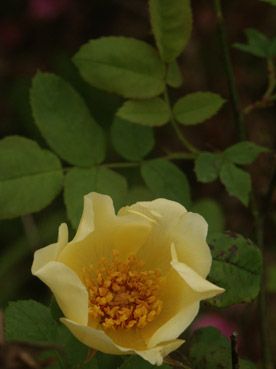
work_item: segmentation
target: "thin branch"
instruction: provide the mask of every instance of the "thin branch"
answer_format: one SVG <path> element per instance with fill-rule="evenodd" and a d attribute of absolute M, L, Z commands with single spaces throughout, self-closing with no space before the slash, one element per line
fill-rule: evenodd
<path fill-rule="evenodd" d="M 182 152 L 175 152 L 166 155 L 154 158 L 152 158 L 138 162 L 119 162 L 107 163 L 101 164 L 101 166 L 109 168 L 116 168 L 120 169 L 140 166 L 141 164 L 149 160 L 159 159 L 168 160 L 193 160 L 196 158 L 196 154 L 192 153 Z"/>
<path fill-rule="evenodd" d="M 264 261 L 263 267 L 260 292 L 258 300 L 259 300 L 259 307 L 261 330 L 260 334 L 263 363 L 263 369 L 273 369 L 270 345 L 269 333 L 267 318 L 266 290 L 266 265 Z M 270 182 L 266 196 L 265 195 L 263 206 L 261 211 L 259 210 L 256 199 L 254 195 L 252 195 L 251 204 L 251 211 L 254 217 L 255 225 L 255 240 L 257 244 L 264 255 L 264 226 L 266 218 L 270 208 L 273 192 L 275 188 L 276 178 L 276 171 L 274 168 Z"/>
<path fill-rule="evenodd" d="M 269 59 L 267 61 L 267 71 L 268 79 L 267 88 L 262 98 L 252 103 L 246 107 L 244 108 L 243 112 L 244 114 L 248 114 L 257 109 L 261 109 L 266 108 L 272 106 L 274 102 L 276 99 L 276 95 L 273 95 L 276 83 L 276 77 L 275 68 L 273 60 Z"/>
<path fill-rule="evenodd" d="M 175 120 L 173 114 L 170 100 L 167 88 L 165 88 L 164 95 L 165 100 L 170 111 L 170 122 L 179 140 L 183 145 L 189 151 L 194 154 L 199 152 L 199 151 L 192 143 L 188 141 L 179 127 L 178 123 Z"/>
<path fill-rule="evenodd" d="M 245 139 L 246 133 L 242 111 L 241 112 L 239 97 L 236 84 L 233 68 L 231 61 L 230 54 L 225 27 L 225 23 L 222 11 L 221 0 L 214 0 L 215 11 L 216 13 L 218 25 L 218 30 L 223 59 L 225 72 L 227 77 L 228 86 L 233 113 L 234 118 L 234 122 L 236 126 L 236 130 L 238 135 L 238 140 L 240 141 Z"/>
<path fill-rule="evenodd" d="M 230 338 L 231 338 L 231 351 L 232 365 L 232 369 L 239 369 L 239 358 L 237 350 L 237 340 L 238 334 L 237 332 L 233 332 Z"/>
<path fill-rule="evenodd" d="M 268 59 L 267 62 L 268 81 L 268 86 L 266 92 L 265 91 L 264 98 L 272 97 L 271 96 L 275 88 L 276 81 L 276 77 L 275 70 L 274 62 L 272 59 Z"/>

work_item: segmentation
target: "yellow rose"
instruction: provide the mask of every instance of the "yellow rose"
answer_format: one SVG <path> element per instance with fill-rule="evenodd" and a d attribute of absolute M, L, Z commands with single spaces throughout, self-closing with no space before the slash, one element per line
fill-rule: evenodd
<path fill-rule="evenodd" d="M 68 232 L 66 224 L 60 225 L 57 243 L 45 247 L 35 252 L 32 273 L 43 281 L 52 291 L 64 315 L 61 320 L 80 341 L 91 348 L 110 354 L 137 354 L 151 363 L 160 365 L 164 357 L 177 348 L 185 341 L 177 338 L 184 331 L 197 315 L 200 301 L 221 293 L 225 290 L 205 280 L 211 268 L 211 257 L 210 250 L 206 242 L 207 224 L 200 215 L 189 212 L 180 204 L 164 199 L 159 199 L 149 202 L 141 202 L 122 208 L 116 216 L 110 196 L 94 193 L 84 196 L 84 209 L 76 235 L 72 241 L 68 243 Z"/>

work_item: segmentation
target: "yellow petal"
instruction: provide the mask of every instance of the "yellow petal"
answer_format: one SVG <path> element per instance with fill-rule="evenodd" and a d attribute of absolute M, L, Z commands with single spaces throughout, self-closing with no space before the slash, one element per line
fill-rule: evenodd
<path fill-rule="evenodd" d="M 112 250 L 117 250 L 121 259 L 124 260 L 131 254 L 135 254 L 145 243 L 151 230 L 151 224 L 146 220 L 136 215 L 130 214 L 125 216 L 115 217 L 111 223 L 109 223 L 108 218 L 106 224 L 99 230 L 97 228 L 85 238 L 78 242 L 74 241 L 69 243 L 59 256 L 58 260 L 62 262 L 75 271 L 80 276 L 82 276 L 83 270 L 86 267 L 93 265 L 96 269 L 99 262 L 102 258 L 112 258 Z"/>
<path fill-rule="evenodd" d="M 158 199 L 150 202 L 139 202 L 131 206 L 121 209 L 120 213 L 131 213 L 135 212 L 135 214 L 152 219 L 152 231 L 147 242 L 139 252 L 139 256 L 146 262 L 146 267 L 159 268 L 164 272 L 170 270 L 170 246 L 173 241 L 178 253 L 179 260 L 186 263 L 204 278 L 209 272 L 211 264 L 211 255 L 210 250 L 206 242 L 207 231 L 208 227 L 206 222 L 200 215 L 188 212 L 183 206 L 173 201 L 162 199 Z"/>
<path fill-rule="evenodd" d="M 62 263 L 54 261 L 49 262 L 41 268 L 36 270 L 33 274 L 39 278 L 50 288 L 56 299 L 58 304 L 66 317 L 80 324 L 87 324 L 88 320 L 88 294 L 86 289 L 77 275 L 69 268 Z"/>
<path fill-rule="evenodd" d="M 171 264 L 173 268 L 186 283 L 195 291 L 199 294 L 199 299 L 201 300 L 209 298 L 217 295 L 224 292 L 224 289 L 217 286 L 203 278 L 197 273 L 187 265 L 183 263 L 178 261 L 178 259 L 175 246 L 172 243 L 171 247 L 172 251 L 172 259 Z"/>
<path fill-rule="evenodd" d="M 172 217 L 178 217 L 187 211 L 185 207 L 178 203 L 167 199 L 160 198 L 152 201 L 146 201 L 138 202 L 130 206 L 121 209 L 119 213 L 125 212 L 131 210 L 136 210 L 141 213 L 154 219 L 161 216 L 165 215 L 169 219 Z M 167 210 L 166 214 L 163 210 Z"/>
<path fill-rule="evenodd" d="M 176 248 L 179 261 L 180 261 L 186 264 L 204 278 L 208 275 L 211 267 L 212 259 L 211 252 L 206 240 L 208 229 L 208 225 L 202 216 L 195 213 L 188 212 L 180 219 L 179 223 L 172 227 L 171 231 L 173 235 L 172 240 Z"/>
<path fill-rule="evenodd" d="M 185 341 L 184 340 L 176 339 L 178 340 L 169 341 L 161 344 L 155 347 L 146 350 L 140 351 L 136 351 L 138 350 L 134 351 L 145 360 L 149 362 L 153 365 L 162 365 L 163 361 L 163 358 L 173 351 L 174 351 L 180 347 Z"/>
<path fill-rule="evenodd" d="M 116 330 L 109 330 L 106 332 L 107 334 L 117 346 L 127 348 L 127 350 L 132 350 L 132 351 L 136 349 L 143 350 L 147 349 L 147 346 L 145 341 L 142 336 L 142 330 L 140 329 L 118 329 Z"/>
<path fill-rule="evenodd" d="M 32 274 L 35 274 L 37 270 L 38 270 L 51 261 L 55 261 L 57 258 L 59 254 L 66 245 L 68 241 L 68 230 L 67 225 L 64 223 L 60 225 L 58 235 L 58 240 L 56 243 L 40 249 L 35 252 L 31 272 L 32 270 Z"/>
<path fill-rule="evenodd" d="M 86 345 L 96 350 L 109 354 L 117 354 L 121 355 L 125 353 L 117 346 L 113 343 L 112 339 L 108 337 L 104 331 L 83 325 L 77 323 L 71 320 L 64 318 L 60 318 L 61 322 L 66 326 L 77 339 Z"/>
<path fill-rule="evenodd" d="M 95 229 L 99 229 L 106 228 L 109 224 L 111 227 L 116 219 L 116 217 L 112 200 L 109 196 L 93 192 L 92 192 L 84 196 L 84 204 L 83 211 L 79 226 L 76 234 L 73 241 L 78 242 L 82 240 L 87 237 L 87 235 L 94 231 Z"/>
<path fill-rule="evenodd" d="M 120 346 L 114 343 L 110 337 L 102 330 L 96 329 L 75 323 L 75 322 L 65 318 L 60 318 L 61 322 L 67 327 L 76 338 L 86 345 L 92 348 L 108 354 L 113 354 L 124 355 L 136 353 L 144 359 L 154 365 L 161 365 L 164 357 L 181 346 L 185 342 L 182 340 L 175 340 L 163 343 L 155 347 L 143 350 L 134 350 L 126 346 L 127 347 Z"/>
<path fill-rule="evenodd" d="M 199 295 L 189 287 L 178 274 L 175 270 L 171 269 L 171 270 L 166 277 L 160 298 L 163 302 L 163 307 L 158 317 L 141 330 L 141 333 L 146 342 L 148 347 L 156 346 L 162 342 L 175 339 L 191 324 L 197 313 L 199 308 Z"/>

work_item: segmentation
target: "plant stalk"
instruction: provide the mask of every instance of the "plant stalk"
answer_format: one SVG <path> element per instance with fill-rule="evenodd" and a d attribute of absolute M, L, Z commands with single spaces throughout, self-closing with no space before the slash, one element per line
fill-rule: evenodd
<path fill-rule="evenodd" d="M 259 300 L 260 326 L 261 330 L 260 334 L 263 364 L 263 369 L 273 369 L 273 365 L 272 360 L 270 346 L 269 333 L 267 318 L 266 290 L 266 265 L 264 261 L 263 267 L 260 292 L 258 299 Z M 258 208 L 256 200 L 252 194 L 251 206 L 251 210 L 254 217 L 255 225 L 255 240 L 257 244 L 264 255 L 264 226 L 267 214 L 269 210 L 272 197 L 276 182 L 276 170 L 274 170 L 267 193 L 264 199 L 264 203 L 261 212 Z"/>
<path fill-rule="evenodd" d="M 231 62 L 229 46 L 227 40 L 226 30 L 225 25 L 225 21 L 223 16 L 221 4 L 221 0 L 214 0 L 215 9 L 218 25 L 218 31 L 223 60 L 225 72 L 227 77 L 228 87 L 233 114 L 237 135 L 238 141 L 245 140 L 246 133 L 242 111 L 240 107 L 240 102 L 236 84 L 232 63 Z"/>
<path fill-rule="evenodd" d="M 237 350 L 237 339 L 238 335 L 237 332 L 233 332 L 231 336 L 231 351 L 232 365 L 232 369 L 239 369 L 240 367 L 239 362 L 239 358 Z"/>
<path fill-rule="evenodd" d="M 187 150 L 194 154 L 198 153 L 200 151 L 190 142 L 189 142 L 180 129 L 178 124 L 175 120 L 173 114 L 170 100 L 168 92 L 167 87 L 165 87 L 164 96 L 166 102 L 170 112 L 170 122 L 179 140 Z"/>
<path fill-rule="evenodd" d="M 101 165 L 101 166 L 109 168 L 116 168 L 120 169 L 140 166 L 141 164 L 149 160 L 161 159 L 166 160 L 193 160 L 196 158 L 196 154 L 192 153 L 182 152 L 176 152 L 155 158 L 150 159 L 141 161 L 139 162 L 121 162 L 105 163 Z"/>

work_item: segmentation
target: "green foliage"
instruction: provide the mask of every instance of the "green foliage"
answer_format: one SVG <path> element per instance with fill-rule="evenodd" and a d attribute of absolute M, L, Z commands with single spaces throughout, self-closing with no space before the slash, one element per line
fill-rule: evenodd
<path fill-rule="evenodd" d="M 130 38 L 113 36 L 111 37 L 104 37 L 93 40 L 82 46 L 73 59 L 83 78 L 93 86 L 105 90 L 109 92 L 118 94 L 127 98 L 148 98 L 156 96 L 163 92 L 165 85 L 164 81 L 165 75 L 165 68 L 154 48 L 142 41 Z"/>
<path fill-rule="evenodd" d="M 198 181 L 205 183 L 211 182 L 217 179 L 218 178 L 222 163 L 222 158 L 220 154 L 215 154 L 207 152 L 201 152 L 197 157 L 195 161 L 195 171 Z"/>
<path fill-rule="evenodd" d="M 30 213 L 39 211 L 51 203 L 58 194 L 62 187 L 63 175 L 61 165 L 59 159 L 49 151 L 41 149 L 36 142 L 26 138 L 18 136 L 12 136 L 4 138 L 0 142 L 0 219 L 4 219 L 16 217 Z"/>
<path fill-rule="evenodd" d="M 127 195 L 127 199 L 126 203 L 129 205 L 133 204 L 140 201 L 149 201 L 154 200 L 155 196 L 152 193 L 147 187 L 143 186 L 135 186 L 131 188 L 130 188 Z"/>
<path fill-rule="evenodd" d="M 5 338 L 9 341 L 20 341 L 45 344 L 50 344 L 48 351 L 51 349 L 51 357 L 54 356 L 59 363 L 58 368 L 61 369 L 65 367 L 69 369 L 74 369 L 80 364 L 84 362 L 88 352 L 88 348 L 82 344 L 72 336 L 68 329 L 53 319 L 49 308 L 33 300 L 27 300 L 25 301 L 19 301 L 10 303 L 5 312 Z M 94 359 L 83 367 L 86 369 L 97 369 L 98 367 L 96 359 Z M 53 348 L 50 347 L 52 344 Z"/>
<path fill-rule="evenodd" d="M 217 232 L 222 232 L 224 229 L 224 222 L 225 224 L 224 214 L 222 209 L 219 203 L 212 199 L 206 198 L 199 200 L 195 202 L 190 210 L 193 212 L 198 213 L 203 216 L 206 220 L 208 224 L 208 234 L 209 236 L 214 233 Z"/>
<path fill-rule="evenodd" d="M 252 142 L 248 141 L 244 141 L 239 143 L 238 143 L 226 149 L 223 154 L 225 158 L 226 158 L 233 163 L 242 165 L 251 164 L 261 153 L 269 151 L 266 148 L 259 146 Z"/>
<path fill-rule="evenodd" d="M 150 127 L 146 127 L 135 124 L 129 123 L 129 122 L 117 117 L 114 121 L 111 127 L 111 137 L 114 148 L 122 157 L 130 161 L 139 161 L 143 159 L 153 148 L 155 143 L 154 138 L 153 129 Z"/>
<path fill-rule="evenodd" d="M 190 190 L 189 183 L 185 174 L 176 166 L 172 163 L 166 160 L 160 159 L 156 159 L 143 163 L 141 167 L 141 173 L 143 178 L 145 182 L 148 187 L 156 197 L 161 197 L 180 202 L 185 206 L 189 208 L 190 200 Z"/>
<path fill-rule="evenodd" d="M 212 304 L 219 307 L 225 307 L 234 304 L 249 302 L 255 299 L 259 293 L 260 287 L 262 268 L 262 258 L 260 250 L 249 240 L 238 234 L 226 233 L 218 233 L 209 238 L 209 244 L 211 249 L 213 260 L 211 271 L 208 278 L 214 283 L 226 289 L 224 293 L 208 301 Z"/>
<path fill-rule="evenodd" d="M 170 112 L 166 103 L 160 97 L 151 99 L 138 101 L 136 100 L 132 100 L 126 101 L 123 105 L 117 112 L 117 116 L 130 122 L 150 126 L 159 126 L 163 125 L 169 121 L 170 116 Z"/>
<path fill-rule="evenodd" d="M 225 186 L 229 194 L 234 196 L 238 198 L 246 207 L 249 202 L 249 196 L 251 189 L 251 182 L 250 175 L 245 171 L 239 168 L 233 164 L 225 162 L 223 165 L 220 172 L 220 180 Z"/>
<path fill-rule="evenodd" d="M 151 24 L 155 39 L 162 59 L 168 63 L 173 61 L 183 50 L 187 44 L 191 34 L 192 28 L 192 13 L 190 4 L 190 0 L 150 0 L 149 5 Z"/>
<path fill-rule="evenodd" d="M 268 292 L 276 294 L 276 265 L 275 263 L 269 266 L 268 265 L 267 271 L 267 275 L 266 282 L 267 280 L 266 287 Z"/>
<path fill-rule="evenodd" d="M 231 348 L 230 341 L 224 336 L 216 329 L 212 327 L 208 327 L 197 330 L 194 334 L 191 341 L 188 355 L 194 369 L 230 369 L 232 366 L 231 352 Z M 253 363 L 243 359 L 240 359 L 240 369 L 253 369 L 257 367 Z"/>
<path fill-rule="evenodd" d="M 220 95 L 210 92 L 196 92 L 187 95 L 179 99 L 176 103 L 173 108 L 173 112 L 175 117 L 177 121 L 185 125 L 195 125 L 201 123 L 215 115 L 221 108 L 225 101 Z"/>
<path fill-rule="evenodd" d="M 183 81 L 182 74 L 182 73 L 178 64 L 177 61 L 172 61 L 168 66 L 167 71 L 166 82 L 170 87 L 177 88 L 181 86 Z"/>
<path fill-rule="evenodd" d="M 258 57 L 265 58 L 271 58 L 275 56 L 276 56 L 276 38 L 270 39 L 267 36 L 260 32 L 255 29 L 250 28 L 245 31 L 245 32 L 247 39 L 247 44 L 237 43 L 234 44 L 234 47 L 240 50 Z"/>
<path fill-rule="evenodd" d="M 124 363 L 117 369 L 151 369 L 155 368 L 164 369 L 171 369 L 171 366 L 164 364 L 160 366 L 151 365 L 150 363 L 142 359 L 141 357 L 137 356 L 131 356 L 125 360 Z"/>
<path fill-rule="evenodd" d="M 268 3 L 273 6 L 276 6 L 276 0 L 260 0 L 267 3 Z"/>
<path fill-rule="evenodd" d="M 21 341 L 42 342 L 54 343 L 56 339 L 58 327 L 51 315 L 50 310 L 45 306 L 35 301 L 29 300 L 23 301 L 11 302 L 5 312 L 5 337 L 8 341 L 17 340 Z"/>
<path fill-rule="evenodd" d="M 75 229 L 79 223 L 79 222 L 83 207 L 83 196 L 92 191 L 98 192 L 109 195 L 113 198 L 115 208 L 119 209 L 125 200 L 127 189 L 127 184 L 125 178 L 119 174 L 105 167 L 97 167 L 89 169 L 74 168 L 69 170 L 65 178 L 64 198 L 68 216 L 68 217 Z"/>
<path fill-rule="evenodd" d="M 63 159 L 74 165 L 85 166 L 90 166 L 102 162 L 105 156 L 105 142 L 104 133 L 102 129 L 94 120 L 91 116 L 88 109 L 80 96 L 69 84 L 59 77 L 53 74 L 45 73 L 39 73 L 34 77 L 31 93 L 31 104 L 35 121 L 41 133 L 51 148 Z"/>
<path fill-rule="evenodd" d="M 223 153 L 216 154 L 207 152 L 201 152 L 197 157 L 195 161 L 195 171 L 198 181 L 205 183 L 211 182 L 220 177 L 221 182 L 224 184 L 229 194 L 236 197 L 246 206 L 248 205 L 251 188 L 251 180 L 249 174 L 235 165 L 236 164 L 243 165 L 252 163 L 257 158 L 259 154 L 268 151 L 266 148 L 259 146 L 252 142 L 244 141 L 227 148 Z"/>
<path fill-rule="evenodd" d="M 115 355 L 104 354 L 100 352 L 97 352 L 96 357 L 97 362 L 98 364 L 98 368 L 101 369 L 115 369 L 119 368 L 123 361 L 122 357 Z"/>

